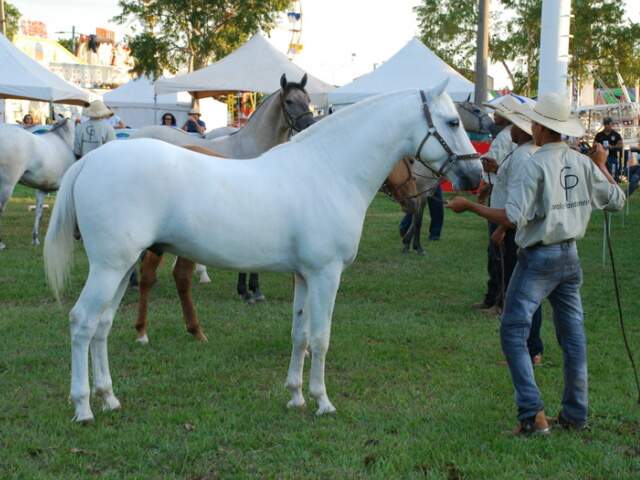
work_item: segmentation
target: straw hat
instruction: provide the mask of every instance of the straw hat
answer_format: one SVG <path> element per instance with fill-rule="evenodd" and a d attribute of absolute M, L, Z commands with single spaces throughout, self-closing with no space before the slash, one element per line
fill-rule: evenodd
<path fill-rule="evenodd" d="M 565 96 L 555 93 L 547 93 L 540 96 L 538 102 L 532 107 L 528 105 L 521 105 L 517 110 L 518 113 L 535 122 L 555 132 L 571 137 L 582 137 L 585 133 L 585 129 L 579 120 L 571 115 L 571 109 L 569 99 Z"/>
<path fill-rule="evenodd" d="M 83 115 L 92 119 L 98 119 L 110 117 L 115 114 L 100 100 L 95 100 L 90 103 L 89 107 L 85 108 Z"/>
<path fill-rule="evenodd" d="M 525 97 L 516 98 L 515 96 L 509 95 L 500 98 L 504 99 L 498 104 L 492 107 L 495 111 L 497 113 L 530 135 L 532 135 L 532 124 L 531 120 L 523 116 L 519 113 L 517 113 L 517 109 L 524 105 L 535 105 L 534 101 L 530 99 L 525 99 L 528 101 L 524 101 Z"/>
<path fill-rule="evenodd" d="M 195 108 L 191 108 L 189 112 L 189 115 L 194 115 L 201 116 L 201 113 Z"/>

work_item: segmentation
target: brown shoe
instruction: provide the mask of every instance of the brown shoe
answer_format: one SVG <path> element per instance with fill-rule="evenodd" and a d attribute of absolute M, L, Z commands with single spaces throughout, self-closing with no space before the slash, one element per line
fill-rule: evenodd
<path fill-rule="evenodd" d="M 483 314 L 493 316 L 497 316 L 501 315 L 502 311 L 501 307 L 497 306 L 499 305 L 494 305 L 494 306 L 484 309 L 479 310 L 483 313 Z"/>
<path fill-rule="evenodd" d="M 492 305 L 490 305 L 486 304 L 483 300 L 483 302 L 477 303 L 471 305 L 471 308 L 477 310 L 482 310 L 487 309 L 492 307 Z"/>
<path fill-rule="evenodd" d="M 550 433 L 551 429 L 545 415 L 544 410 L 542 410 L 532 417 L 520 421 L 520 425 L 514 430 L 514 434 L 520 436 L 527 436 L 536 434 L 541 435 L 546 435 Z"/>
<path fill-rule="evenodd" d="M 590 430 L 586 423 L 576 423 L 567 419 L 561 413 L 556 417 L 548 417 L 547 419 L 551 426 L 561 428 L 565 430 L 572 431 L 581 432 L 579 431 Z"/>

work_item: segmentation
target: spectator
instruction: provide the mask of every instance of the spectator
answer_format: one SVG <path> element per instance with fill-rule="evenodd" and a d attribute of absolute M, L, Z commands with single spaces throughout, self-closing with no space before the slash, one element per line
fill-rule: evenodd
<path fill-rule="evenodd" d="M 619 155 L 621 155 L 623 147 L 623 139 L 619 132 L 618 132 L 612 128 L 612 120 L 610 117 L 606 117 L 603 121 L 603 130 L 597 133 L 593 142 L 600 143 L 604 147 L 607 152 L 607 167 L 610 173 L 617 180 L 620 172 L 619 163 Z"/>
<path fill-rule="evenodd" d="M 23 116 L 22 124 L 23 128 L 29 128 L 35 125 L 34 124 L 33 116 L 29 113 Z"/>
<path fill-rule="evenodd" d="M 114 129 L 106 120 L 114 114 L 104 104 L 101 100 L 94 100 L 90 105 L 82 114 L 89 119 L 85 122 L 77 125 L 75 137 L 74 152 L 78 159 L 87 154 L 87 153 L 116 138 Z"/>
<path fill-rule="evenodd" d="M 198 133 L 204 136 L 206 130 L 206 126 L 205 122 L 200 119 L 201 115 L 197 110 L 193 109 L 189 113 L 188 119 L 181 128 L 190 133 Z"/>
<path fill-rule="evenodd" d="M 169 112 L 165 112 L 162 117 L 162 121 L 161 125 L 165 126 L 176 127 L 177 123 L 175 116 L 171 113 Z"/>
<path fill-rule="evenodd" d="M 121 129 L 126 128 L 126 126 L 119 116 L 112 111 L 112 115 L 107 119 L 107 122 L 115 129 Z"/>

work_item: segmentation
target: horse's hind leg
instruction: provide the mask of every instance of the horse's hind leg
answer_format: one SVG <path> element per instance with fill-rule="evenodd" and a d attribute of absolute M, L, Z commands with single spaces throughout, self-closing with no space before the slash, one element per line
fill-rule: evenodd
<path fill-rule="evenodd" d="M 12 195 L 15 186 L 15 182 L 10 182 L 0 174 L 0 215 L 3 212 Z M 0 234 L 0 251 L 5 250 L 6 246 L 2 241 Z"/>
<path fill-rule="evenodd" d="M 107 310 L 112 308 L 114 312 L 117 305 L 116 298 L 124 280 L 126 286 L 126 271 L 119 271 L 91 266 L 88 278 L 79 298 L 70 313 L 70 328 L 72 348 L 72 376 L 70 397 L 74 404 L 75 410 L 74 420 L 80 422 L 93 421 L 89 400 L 90 395 L 88 361 L 89 346 Z M 101 374 L 104 370 L 102 357 L 96 356 Z M 105 337 L 104 341 L 105 348 L 104 353 L 106 357 L 106 335 L 102 325 L 100 335 Z M 99 380 L 102 385 L 107 383 L 103 375 Z M 96 352 L 102 354 L 101 345 Z M 102 341 L 99 337 L 98 344 Z"/>
<path fill-rule="evenodd" d="M 192 277 L 195 265 L 193 261 L 186 259 L 182 257 L 178 257 L 173 272 L 175 282 L 180 299 L 187 330 L 190 333 L 200 341 L 209 341 L 202 330 L 199 324 L 193 303 L 191 293 Z"/>
<path fill-rule="evenodd" d="M 128 285 L 130 273 L 127 273 L 121 281 L 111 303 L 100 317 L 96 330 L 90 345 L 91 356 L 93 367 L 94 394 L 102 399 L 103 405 L 103 410 L 115 410 L 120 408 L 120 403 L 113 393 L 112 382 L 109 368 L 107 342 L 108 337 L 113 321 L 116 312 Z"/>
<path fill-rule="evenodd" d="M 302 392 L 303 378 L 303 372 L 305 353 L 308 345 L 309 331 L 309 319 L 308 310 L 306 305 L 307 295 L 307 285 L 305 279 L 297 273 L 294 277 L 295 286 L 294 291 L 292 329 L 291 333 L 292 343 L 292 350 L 290 364 L 285 387 L 291 392 L 291 399 L 287 405 L 290 408 L 300 408 L 305 406 L 305 400 Z"/>
<path fill-rule="evenodd" d="M 35 220 L 34 225 L 32 233 L 32 245 L 40 245 L 39 236 L 39 227 L 43 213 L 43 209 L 46 193 L 40 190 L 36 190 L 36 197 Z"/>
<path fill-rule="evenodd" d="M 195 274 L 199 276 L 199 282 L 200 284 L 204 284 L 211 283 L 211 279 L 208 275 L 207 268 L 205 265 L 199 264 L 195 264 Z"/>
<path fill-rule="evenodd" d="M 157 278 L 156 272 L 158 267 L 162 260 L 162 256 L 148 250 L 144 254 L 141 266 L 139 289 L 140 293 L 138 312 L 138 317 L 135 326 L 138 333 L 138 337 L 136 341 L 143 344 L 147 344 L 149 342 L 147 334 L 148 318 L 147 320 L 149 294 Z"/>
<path fill-rule="evenodd" d="M 237 283 L 237 293 L 242 299 L 248 303 L 254 303 L 253 299 L 247 288 L 246 280 L 247 280 L 247 273 L 239 273 Z"/>
<path fill-rule="evenodd" d="M 264 296 L 260 290 L 259 283 L 259 273 L 250 273 L 249 280 L 249 285 L 248 283 L 249 290 L 252 294 L 252 300 L 255 302 L 262 302 L 266 300 L 265 296 Z"/>

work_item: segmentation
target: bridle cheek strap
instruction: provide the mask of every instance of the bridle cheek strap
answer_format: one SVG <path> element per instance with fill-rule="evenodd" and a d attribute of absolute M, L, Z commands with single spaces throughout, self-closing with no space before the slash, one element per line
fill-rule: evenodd
<path fill-rule="evenodd" d="M 420 90 L 422 104 L 423 110 L 427 124 L 428 130 L 423 139 L 419 145 L 414 158 L 421 163 L 438 177 L 444 177 L 449 170 L 457 161 L 474 160 L 481 158 L 477 153 L 472 154 L 458 155 L 454 153 L 445 140 L 437 130 L 434 125 L 424 90 Z M 424 146 L 432 136 L 436 139 L 447 154 L 447 158 L 438 170 L 435 169 L 427 163 L 423 161 L 420 157 L 421 152 Z"/>

